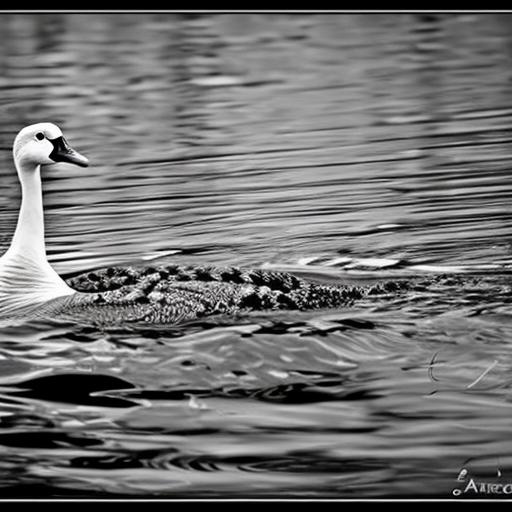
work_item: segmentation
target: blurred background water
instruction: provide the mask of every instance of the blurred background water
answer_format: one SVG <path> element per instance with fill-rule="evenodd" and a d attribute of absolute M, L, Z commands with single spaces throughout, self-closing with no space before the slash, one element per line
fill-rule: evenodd
<path fill-rule="evenodd" d="M 462 467 L 481 482 L 512 483 L 511 400 L 511 296 L 508 277 L 512 260 L 511 240 L 512 18 L 507 14 L 231 14 L 1 14 L 0 19 L 0 252 L 7 248 L 16 223 L 20 191 L 11 156 L 12 141 L 21 127 L 44 120 L 59 123 L 71 145 L 89 158 L 92 166 L 85 170 L 61 164 L 45 169 L 43 178 L 48 255 L 56 270 L 65 276 L 113 264 L 178 263 L 282 267 L 336 282 L 424 275 L 436 270 L 456 274 L 453 282 L 384 301 L 375 300 L 334 311 L 271 314 L 164 328 L 98 328 L 88 325 L 36 322 L 0 330 L 0 497 L 366 497 L 451 497 Z M 480 273 L 480 282 L 464 276 Z"/>

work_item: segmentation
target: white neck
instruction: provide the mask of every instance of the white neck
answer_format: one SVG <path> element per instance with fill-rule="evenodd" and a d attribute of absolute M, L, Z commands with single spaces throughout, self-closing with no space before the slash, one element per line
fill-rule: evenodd
<path fill-rule="evenodd" d="M 9 249 L 0 260 L 0 316 L 28 306 L 37 306 L 53 298 L 74 293 L 51 267 L 47 260 L 45 248 L 42 191 L 39 165 L 21 164 L 16 162 L 22 188 L 22 201 L 17 226 Z"/>
<path fill-rule="evenodd" d="M 42 196 L 42 190 L 39 165 L 31 169 L 27 169 L 26 163 L 23 168 L 18 168 L 22 190 L 22 199 L 17 226 L 9 250 L 23 255 L 29 257 L 35 261 L 47 261 L 46 256 L 44 234 L 44 222 Z"/>

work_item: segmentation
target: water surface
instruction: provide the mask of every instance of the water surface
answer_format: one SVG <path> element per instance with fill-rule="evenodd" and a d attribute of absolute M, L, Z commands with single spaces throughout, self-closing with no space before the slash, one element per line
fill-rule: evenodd
<path fill-rule="evenodd" d="M 46 120 L 60 124 L 69 142 L 92 161 L 87 170 L 60 164 L 46 169 L 43 175 L 48 257 L 63 277 L 109 265 L 184 263 L 283 268 L 331 282 L 371 282 L 384 278 L 420 278 L 443 272 L 454 279 L 387 298 L 375 298 L 336 311 L 294 312 L 208 320 L 183 326 L 97 328 L 91 325 L 44 321 L 0 329 L 0 497 L 327 497 L 331 498 L 452 497 L 462 467 L 479 482 L 512 483 L 511 400 L 511 244 L 512 16 L 505 14 L 411 15 L 172 15 L 4 14 L 0 16 L 0 181 L 0 252 L 7 248 L 15 226 L 21 196 L 10 150 L 17 131 L 27 124 Z M 460 497 L 490 497 L 468 492 Z"/>

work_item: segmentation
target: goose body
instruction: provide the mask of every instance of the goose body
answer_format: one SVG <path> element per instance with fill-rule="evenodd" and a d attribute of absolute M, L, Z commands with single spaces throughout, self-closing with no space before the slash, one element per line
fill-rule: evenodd
<path fill-rule="evenodd" d="M 308 282 L 286 273 L 230 268 L 170 266 L 142 268 L 126 267 L 113 267 L 77 276 L 65 282 L 48 263 L 45 249 L 41 173 L 47 166 L 56 162 L 65 162 L 85 167 L 89 161 L 70 147 L 57 126 L 51 123 L 39 123 L 24 128 L 15 139 L 13 150 L 14 160 L 22 189 L 22 200 L 17 226 L 10 247 L 0 259 L 0 321 L 42 314 L 58 317 L 97 317 L 102 323 L 131 321 L 170 324 L 216 314 L 227 314 L 255 310 L 328 308 L 340 306 L 363 296 L 364 292 L 357 287 L 328 286 Z"/>
<path fill-rule="evenodd" d="M 363 296 L 363 291 L 356 287 L 337 287 L 311 283 L 286 273 L 246 269 L 234 267 L 222 268 L 214 267 L 169 265 L 153 268 L 115 267 L 75 277 L 68 282 L 74 288 L 80 291 L 62 302 L 64 311 L 73 311 L 74 316 L 101 309 L 100 316 L 108 316 L 107 320 L 124 319 L 130 321 L 170 324 L 220 314 L 232 314 L 249 311 L 326 308 L 343 305 Z"/>

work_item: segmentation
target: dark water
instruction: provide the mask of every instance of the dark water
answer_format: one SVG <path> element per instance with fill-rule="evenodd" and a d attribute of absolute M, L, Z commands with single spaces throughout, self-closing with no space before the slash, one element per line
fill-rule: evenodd
<path fill-rule="evenodd" d="M 69 141 L 93 162 L 87 170 L 61 165 L 47 171 L 44 180 L 48 256 L 63 276 L 112 264 L 187 262 L 284 268 L 338 282 L 447 273 L 455 279 L 429 289 L 331 311 L 270 314 L 163 328 L 98 329 L 84 324 L 33 323 L 0 330 L 0 497 L 328 497 L 332 498 L 451 497 L 454 489 L 464 489 L 469 480 L 506 484 L 512 481 L 512 297 L 508 276 L 512 267 L 512 155 L 512 17 L 506 14 L 410 15 L 4 15 L 0 15 L 0 162 L 2 190 L 0 205 L 0 250 L 7 248 L 16 223 L 20 193 L 10 151 L 14 136 L 22 126 L 43 120 L 59 123 Z M 504 497 L 468 491 L 460 497 Z M 469 475 L 456 482 L 463 467 Z"/>

